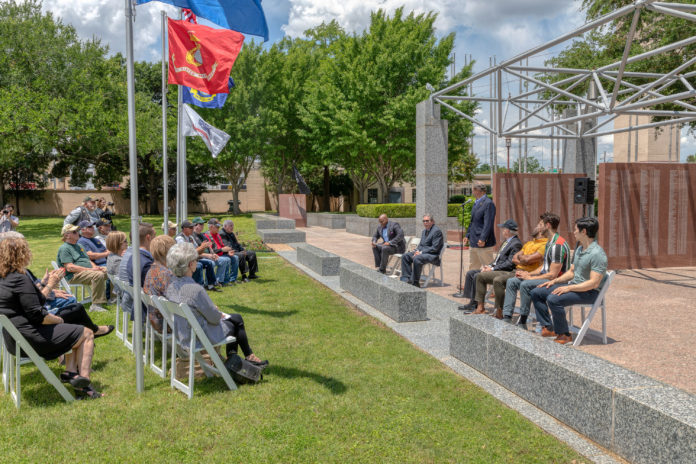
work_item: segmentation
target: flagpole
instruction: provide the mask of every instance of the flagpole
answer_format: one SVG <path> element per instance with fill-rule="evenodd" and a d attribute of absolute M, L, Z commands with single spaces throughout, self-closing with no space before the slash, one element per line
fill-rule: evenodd
<path fill-rule="evenodd" d="M 125 0 L 126 34 L 127 74 L 128 127 L 129 131 L 129 157 L 130 181 L 131 225 L 133 285 L 133 313 L 134 317 L 133 338 L 133 344 L 136 367 L 136 391 L 141 394 L 144 390 L 144 380 L 142 348 L 142 312 L 140 299 L 141 283 L 139 228 L 138 187 L 136 144 L 134 67 L 133 48 L 133 6 L 130 0 Z"/>
<path fill-rule="evenodd" d="M 182 133 L 183 103 L 183 90 L 181 85 L 178 85 L 177 100 L 178 115 L 177 130 L 177 170 L 176 205 L 177 227 L 177 231 L 181 232 L 180 225 L 186 218 L 182 206 L 182 186 L 185 190 L 185 184 L 183 184 L 183 176 L 182 163 L 184 165 L 185 155 L 182 155 L 184 148 L 185 139 Z M 180 12 L 180 19 L 184 18 L 183 8 Z"/>
<path fill-rule="evenodd" d="M 169 211 L 168 182 L 167 125 L 168 104 L 167 99 L 167 75 L 166 30 L 167 13 L 161 10 L 161 19 L 162 63 L 162 148 L 163 176 L 163 210 L 164 215 L 163 230 L 164 234 L 168 234 Z"/>

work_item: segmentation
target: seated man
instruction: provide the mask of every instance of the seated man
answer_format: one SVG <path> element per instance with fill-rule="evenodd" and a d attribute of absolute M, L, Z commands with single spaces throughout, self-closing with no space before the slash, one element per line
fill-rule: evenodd
<path fill-rule="evenodd" d="M 216 282 L 222 286 L 228 286 L 233 285 L 236 280 L 236 272 L 231 277 L 230 269 L 232 260 L 229 256 L 222 254 L 218 254 L 212 247 L 213 243 L 203 232 L 204 225 L 205 221 L 200 217 L 196 217 L 192 221 L 194 225 L 193 232 L 193 236 L 200 255 L 199 261 L 207 260 L 211 262 L 215 268 L 216 278 Z"/>
<path fill-rule="evenodd" d="M 520 250 L 522 245 L 517 235 L 518 225 L 514 220 L 509 219 L 497 226 L 501 228 L 504 241 L 493 261 L 488 265 L 484 265 L 479 270 L 472 269 L 467 272 L 465 283 L 464 294 L 474 295 L 469 304 L 458 308 L 468 313 L 481 314 L 485 314 L 484 301 L 488 283 L 492 283 L 498 278 L 506 280 L 512 276 L 511 272 L 514 268 L 513 258 Z M 496 311 L 502 313 L 502 295 L 496 294 Z M 499 318 L 503 318 L 501 314 Z"/>
<path fill-rule="evenodd" d="M 569 266 L 570 249 L 564 238 L 556 232 L 560 223 L 560 218 L 556 213 L 546 212 L 540 216 L 539 227 L 543 228 L 543 234 L 548 240 L 544 250 L 544 258 L 541 266 L 531 272 L 519 270 L 515 272 L 515 277 L 510 278 L 506 283 L 505 297 L 503 305 L 503 319 L 510 322 L 513 314 L 518 290 L 520 294 L 520 317 L 519 324 L 525 329 L 531 303 L 531 291 L 539 285 L 562 274 Z"/>
<path fill-rule="evenodd" d="M 64 221 L 64 225 L 72 224 L 73 225 L 77 225 L 82 221 L 91 221 L 96 223 L 99 219 L 99 218 L 96 212 L 96 200 L 93 196 L 88 195 L 84 199 L 82 204 L 70 212 Z"/>
<path fill-rule="evenodd" d="M 228 273 L 224 278 L 223 286 L 232 285 L 237 281 L 237 275 L 239 267 L 239 263 L 240 257 L 235 254 L 235 250 L 229 247 L 224 245 L 223 239 L 219 233 L 221 225 L 217 219 L 213 218 L 208 221 L 209 232 L 204 236 L 211 244 L 212 251 L 218 255 L 220 259 L 228 259 L 230 262 Z M 219 275 L 217 280 L 220 280 Z"/>
<path fill-rule="evenodd" d="M 554 341 L 561 344 L 572 342 L 564 307 L 576 304 L 594 304 L 603 283 L 608 263 L 605 251 L 596 243 L 596 236 L 599 226 L 597 219 L 592 217 L 584 217 L 575 221 L 574 236 L 580 245 L 575 252 L 573 263 L 568 271 L 560 276 L 541 284 L 531 292 L 532 299 L 538 319 L 547 331 L 542 336 L 556 336 Z M 548 308 L 553 316 L 553 332 L 549 328 Z"/>
<path fill-rule="evenodd" d="M 166 234 L 171 237 L 173 238 L 177 235 L 176 230 L 176 225 L 173 221 L 168 221 L 167 225 Z M 162 226 L 163 230 L 164 230 L 165 225 L 163 222 Z"/>
<path fill-rule="evenodd" d="M 106 238 L 112 230 L 112 222 L 109 220 L 104 218 L 100 218 L 95 225 L 97 229 L 97 232 L 94 238 L 98 239 L 103 245 L 106 249 Z"/>
<path fill-rule="evenodd" d="M 386 214 L 381 214 L 378 219 L 379 224 L 372 238 L 372 249 L 376 266 L 381 273 L 385 273 L 390 256 L 397 253 L 404 253 L 406 245 L 404 239 L 404 234 L 398 222 L 389 221 Z M 384 242 L 378 243 L 380 237 Z"/>
<path fill-rule="evenodd" d="M 401 280 L 417 287 L 420 287 L 420 278 L 423 265 L 429 263 L 440 265 L 440 253 L 444 245 L 443 235 L 440 229 L 434 225 L 434 220 L 431 214 L 425 214 L 423 218 L 424 229 L 421 235 L 420 243 L 415 251 L 406 253 L 402 256 L 401 273 Z"/>
<path fill-rule="evenodd" d="M 94 237 L 95 235 L 94 223 L 90 221 L 82 221 L 78 224 L 81 236 L 77 243 L 82 246 L 90 260 L 98 266 L 106 266 L 106 258 L 108 257 L 109 253 L 105 246 L 99 240 Z"/>
<path fill-rule="evenodd" d="M 146 276 L 154 260 L 149 250 L 150 245 L 156 234 L 153 224 L 144 222 L 139 225 L 138 231 L 140 250 L 140 280 L 141 288 L 143 288 Z M 133 272 L 133 249 L 131 246 L 124 254 L 119 267 L 118 278 L 132 286 L 134 283 Z M 128 292 L 124 292 L 122 299 L 122 305 L 124 312 L 131 312 L 131 320 L 133 320 L 132 312 L 133 308 L 133 302 Z M 147 308 L 143 303 L 142 307 L 143 315 L 143 322 L 147 316 Z"/>
<path fill-rule="evenodd" d="M 214 265 L 211 260 L 203 260 L 199 259 L 198 261 L 197 268 L 193 275 L 193 279 L 208 290 L 215 291 L 219 291 L 216 286 L 216 279 Z M 193 236 L 193 223 L 187 220 L 184 220 L 181 225 L 181 232 L 175 237 L 176 243 L 190 243 L 196 247 L 199 254 L 202 253 L 203 248 L 208 247 L 208 243 L 203 247 L 197 244 L 196 240 Z M 204 278 L 208 280 L 206 285 Z"/>
<path fill-rule="evenodd" d="M 106 311 L 101 305 L 106 303 L 106 283 L 107 279 L 106 268 L 94 264 L 90 259 L 82 246 L 78 244 L 78 226 L 68 224 L 63 226 L 62 231 L 62 235 L 63 245 L 59 248 L 57 256 L 57 263 L 59 267 L 65 268 L 67 281 L 72 283 L 90 285 L 92 293 L 92 304 L 89 311 Z"/>
<path fill-rule="evenodd" d="M 235 255 L 239 257 L 239 271 L 241 274 L 241 282 L 247 282 L 250 280 L 257 279 L 258 266 L 257 259 L 255 252 L 251 250 L 246 250 L 240 243 L 234 233 L 234 223 L 230 219 L 223 222 L 223 229 L 220 233 L 224 246 L 229 247 L 231 251 L 234 251 Z M 249 274 L 248 279 L 246 273 L 248 272 Z"/>

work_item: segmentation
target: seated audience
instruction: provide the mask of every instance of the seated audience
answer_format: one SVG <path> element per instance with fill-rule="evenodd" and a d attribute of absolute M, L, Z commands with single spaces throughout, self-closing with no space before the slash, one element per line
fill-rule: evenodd
<path fill-rule="evenodd" d="M 216 280 L 214 265 L 212 261 L 199 259 L 197 269 L 193 276 L 194 280 L 207 289 L 211 291 L 219 291 L 215 284 L 217 283 Z M 181 232 L 175 237 L 176 243 L 189 243 L 195 246 L 200 254 L 207 245 L 201 247 L 193 236 L 193 223 L 187 220 L 184 220 L 181 225 Z"/>
<path fill-rule="evenodd" d="M 152 224 L 144 222 L 139 225 L 138 231 L 140 246 L 139 252 L 140 256 L 140 284 L 142 289 L 147 274 L 152 264 L 153 260 L 152 256 L 149 250 L 151 242 L 155 237 L 156 233 Z M 118 278 L 132 286 L 134 285 L 133 268 L 133 250 L 131 246 L 123 255 L 119 268 Z M 131 296 L 125 291 L 122 300 L 122 307 L 125 312 L 131 312 L 131 318 L 133 318 L 133 302 Z M 143 305 L 143 315 L 146 316 L 147 308 Z"/>
<path fill-rule="evenodd" d="M 8 238 L 0 242 L 0 314 L 6 315 L 21 334 L 40 356 L 48 360 L 57 358 L 70 350 L 65 356 L 66 370 L 60 376 L 61 381 L 72 384 L 77 394 L 90 398 L 96 398 L 103 396 L 90 385 L 91 365 L 94 348 L 94 331 L 81 325 L 68 324 L 60 317 L 49 313 L 43 306 L 45 300 L 42 294 L 36 287 L 26 272 L 26 267 L 31 260 L 31 253 L 26 240 L 18 238 Z M 8 349 L 15 351 L 14 341 L 8 337 L 4 340 Z"/>
<path fill-rule="evenodd" d="M 423 223 L 424 229 L 421 235 L 420 243 L 415 251 L 406 253 L 402 256 L 401 273 L 401 280 L 417 287 L 420 287 L 420 278 L 423 265 L 429 263 L 440 265 L 440 253 L 444 245 L 443 235 L 440 229 L 435 225 L 432 215 L 428 214 L 423 216 Z"/>
<path fill-rule="evenodd" d="M 104 245 L 99 240 L 95 238 L 95 223 L 88 221 L 82 221 L 78 224 L 81 236 L 78 241 L 78 245 L 81 245 L 92 262 L 98 266 L 105 266 L 109 253 Z"/>
<path fill-rule="evenodd" d="M 236 278 L 236 271 L 233 277 L 230 272 L 231 263 L 231 259 L 228 255 L 222 254 L 218 254 L 213 249 L 213 242 L 203 232 L 205 222 L 201 217 L 197 217 L 192 220 L 194 226 L 193 231 L 193 235 L 199 254 L 199 261 L 209 260 L 215 268 L 216 276 L 216 282 L 222 286 L 228 286 L 233 285 Z"/>
<path fill-rule="evenodd" d="M 96 224 L 97 232 L 94 238 L 100 241 L 106 249 L 106 238 L 112 231 L 112 224 L 110 220 L 104 218 L 100 218 Z"/>
<path fill-rule="evenodd" d="M 238 240 L 234 232 L 234 223 L 230 219 L 223 222 L 223 229 L 220 233 L 224 246 L 229 248 L 239 258 L 239 271 L 241 274 L 241 282 L 246 282 L 258 278 L 258 264 L 256 255 L 254 251 L 245 249 Z M 247 279 L 247 271 L 249 275 Z"/>
<path fill-rule="evenodd" d="M 211 244 L 212 251 L 220 257 L 220 259 L 227 259 L 230 263 L 228 271 L 228 274 L 223 282 L 223 286 L 232 285 L 236 283 L 240 257 L 236 255 L 234 250 L 227 246 L 225 246 L 222 238 L 219 232 L 221 225 L 217 219 L 213 218 L 208 221 L 209 232 L 204 236 Z M 220 278 L 218 275 L 218 281 Z"/>
<path fill-rule="evenodd" d="M 126 234 L 123 232 L 117 231 L 109 234 L 106 240 L 106 246 L 109 252 L 106 266 L 108 275 L 118 276 L 119 267 L 122 260 L 122 258 L 128 247 L 127 238 Z"/>
<path fill-rule="evenodd" d="M 150 250 L 154 260 L 148 272 L 144 282 L 143 289 L 146 294 L 153 296 L 165 296 L 166 289 L 173 277 L 172 273 L 166 266 L 166 257 L 169 250 L 176 242 L 173 238 L 167 235 L 161 235 L 154 238 L 150 245 Z M 162 315 L 156 307 L 148 306 L 148 317 L 154 329 L 158 332 L 162 333 Z"/>
<path fill-rule="evenodd" d="M 82 204 L 70 212 L 64 221 L 64 225 L 77 225 L 83 221 L 90 221 L 95 223 L 100 219 L 96 212 L 96 200 L 93 196 L 87 195 L 84 199 Z"/>
<path fill-rule="evenodd" d="M 403 232 L 398 222 L 388 220 L 387 214 L 381 214 L 378 219 L 379 224 L 372 238 L 372 249 L 374 257 L 375 266 L 381 273 L 385 273 L 390 256 L 397 253 L 404 253 L 406 246 Z M 383 243 L 378 243 L 381 238 Z"/>
<path fill-rule="evenodd" d="M 171 237 L 173 238 L 177 235 L 176 230 L 176 225 L 173 221 L 168 221 L 167 223 L 166 234 Z M 163 222 L 162 227 L 164 231 L 165 229 L 165 225 Z"/>
<path fill-rule="evenodd" d="M 247 360 L 261 366 L 267 365 L 269 361 L 262 361 L 253 352 L 250 346 L 242 317 L 238 314 L 227 314 L 219 311 L 206 292 L 193 280 L 192 276 L 196 269 L 199 254 L 192 244 L 184 243 L 178 243 L 169 250 L 167 257 L 167 265 L 175 276 L 166 290 L 166 298 L 174 302 L 187 304 L 192 310 L 198 322 L 213 344 L 221 342 L 230 335 L 235 337 L 236 341 L 227 345 L 226 350 L 228 356 L 236 352 L 239 345 Z M 184 319 L 177 316 L 177 338 L 180 345 L 186 347 L 190 345 L 190 326 Z"/>
<path fill-rule="evenodd" d="M 595 217 L 584 217 L 576 220 L 573 235 L 580 245 L 575 251 L 573 262 L 568 271 L 557 277 L 541 284 L 531 292 L 531 297 L 534 304 L 537 320 L 546 330 L 542 332 L 542 336 L 556 336 L 554 341 L 561 344 L 573 342 L 566 317 L 565 306 L 577 304 L 594 304 L 603 283 L 608 263 L 607 256 L 595 239 L 600 225 Z M 553 330 L 550 330 L 551 322 L 549 318 L 549 308 L 553 318 Z"/>
<path fill-rule="evenodd" d="M 504 294 L 504 282 L 513 275 L 514 264 L 512 259 L 523 247 L 517 235 L 518 225 L 514 220 L 510 219 L 498 225 L 502 231 L 503 242 L 497 254 L 491 263 L 483 266 L 478 270 L 469 270 L 466 275 L 464 294 L 470 293 L 473 297 L 469 304 L 459 309 L 476 314 L 485 314 L 484 302 L 488 284 L 492 283 L 497 279 L 503 279 L 502 291 L 496 292 L 494 316 L 502 320 L 502 309 Z"/>
<path fill-rule="evenodd" d="M 106 268 L 96 265 L 90 260 L 83 247 L 77 244 L 78 240 L 78 226 L 68 224 L 63 226 L 62 231 L 62 237 L 63 243 L 59 249 L 57 255 L 57 265 L 66 269 L 66 281 L 78 284 L 90 285 L 92 294 L 92 304 L 89 311 L 106 311 L 101 305 L 106 303 Z"/>
<path fill-rule="evenodd" d="M 548 240 L 544 250 L 544 258 L 541 266 L 531 272 L 520 270 L 516 271 L 515 276 L 509 279 L 506 283 L 505 297 L 503 305 L 503 315 L 505 321 L 512 317 L 517 297 L 518 289 L 520 296 L 520 315 L 519 324 L 525 329 L 531 305 L 531 291 L 539 285 L 562 274 L 569 266 L 570 249 L 564 238 L 556 232 L 560 223 L 560 218 L 556 213 L 546 212 L 540 216 L 540 221 L 538 226 L 542 228 L 543 234 Z"/>
<path fill-rule="evenodd" d="M 19 223 L 18 217 L 13 215 L 14 210 L 14 206 L 10 204 L 6 204 L 0 213 L 0 233 L 11 231 L 15 231 Z"/>

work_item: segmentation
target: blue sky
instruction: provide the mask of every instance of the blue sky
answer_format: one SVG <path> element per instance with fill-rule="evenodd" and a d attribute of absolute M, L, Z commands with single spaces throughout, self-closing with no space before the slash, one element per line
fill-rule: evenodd
<path fill-rule="evenodd" d="M 443 36 L 452 32 L 456 33 L 455 52 L 457 69 L 463 65 L 465 55 L 471 54 L 476 63 L 474 72 L 488 68 L 489 57 L 495 56 L 499 62 L 577 28 L 584 22 L 584 15 L 579 10 L 580 1 L 570 0 L 479 0 L 473 1 L 451 0 L 342 0 L 338 2 L 327 0 L 263 0 L 262 5 L 266 14 L 272 43 L 286 36 L 299 37 L 305 30 L 334 19 L 349 32 L 360 32 L 369 24 L 370 12 L 380 8 L 390 12 L 401 6 L 407 11 L 425 12 L 434 11 L 438 13 L 436 25 L 438 35 Z M 125 45 L 124 2 L 119 0 L 44 0 L 44 8 L 75 27 L 82 39 L 97 37 L 114 52 L 123 52 Z M 134 46 L 137 60 L 160 61 L 160 11 L 165 9 L 171 17 L 178 17 L 175 8 L 158 2 L 137 6 L 136 13 Z M 684 131 L 682 135 L 682 159 L 696 151 L 695 139 Z M 548 164 L 549 143 L 534 142 L 539 156 Z M 599 153 L 608 150 L 608 160 L 612 158 L 612 145 L 608 136 L 600 141 Z M 486 137 L 477 137 L 475 147 L 477 152 L 483 152 Z M 479 118 L 488 119 L 486 107 Z M 487 89 L 487 83 L 480 84 Z"/>

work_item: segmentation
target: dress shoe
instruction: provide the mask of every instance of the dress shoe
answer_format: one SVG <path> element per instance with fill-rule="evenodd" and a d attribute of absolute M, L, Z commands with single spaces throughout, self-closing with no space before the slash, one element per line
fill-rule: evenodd
<path fill-rule="evenodd" d="M 497 319 L 502 320 L 503 318 L 502 309 L 498 308 L 497 307 L 495 311 L 491 316 Z"/>
<path fill-rule="evenodd" d="M 572 337 L 571 335 L 559 334 L 554 340 L 554 342 L 561 344 L 565 344 L 573 342 L 572 341 Z"/>
<path fill-rule="evenodd" d="M 542 337 L 555 337 L 557 334 L 553 331 L 546 328 L 548 327 L 542 327 L 541 334 Z"/>
<path fill-rule="evenodd" d="M 458 309 L 464 311 L 468 312 L 472 312 L 476 309 L 477 305 L 475 302 L 474 302 L 467 303 L 469 304 L 459 306 Z"/>
<path fill-rule="evenodd" d="M 257 279 L 260 277 L 255 274 L 250 274 L 248 277 L 248 279 L 254 280 L 252 279 Z"/>
<path fill-rule="evenodd" d="M 418 282 L 412 282 L 411 285 L 413 285 L 415 287 L 420 288 L 420 283 Z"/>

